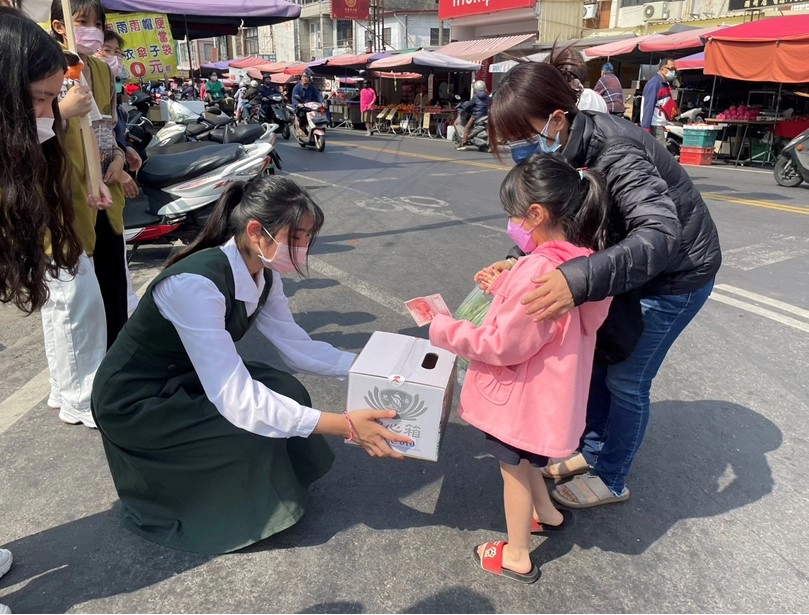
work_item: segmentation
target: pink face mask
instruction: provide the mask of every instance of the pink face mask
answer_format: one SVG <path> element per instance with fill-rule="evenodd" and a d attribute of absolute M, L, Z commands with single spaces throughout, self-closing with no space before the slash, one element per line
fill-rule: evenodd
<path fill-rule="evenodd" d="M 509 218 L 507 229 L 507 234 L 514 242 L 517 247 L 521 249 L 524 253 L 529 254 L 537 248 L 537 244 L 532 237 L 532 233 L 533 229 L 529 230 L 522 229 L 522 224 L 516 224 Z M 523 225 L 525 221 L 523 218 Z"/>
<path fill-rule="evenodd" d="M 110 68 L 113 76 L 118 77 L 121 73 L 123 69 L 123 59 L 116 55 L 102 55 L 98 57 L 103 60 Z"/>
<path fill-rule="evenodd" d="M 75 26 L 74 31 L 76 39 L 76 44 L 80 53 L 91 55 L 97 52 L 104 45 L 104 33 L 99 28 L 82 26 Z"/>
<path fill-rule="evenodd" d="M 291 273 L 296 271 L 295 264 L 301 265 L 306 262 L 308 251 L 307 247 L 299 248 L 294 248 L 294 263 L 290 256 L 289 247 L 285 244 L 279 242 L 265 229 L 262 230 L 276 243 L 276 251 L 274 257 L 271 259 L 266 258 L 259 246 L 259 258 L 265 267 L 273 270 L 279 273 Z"/>

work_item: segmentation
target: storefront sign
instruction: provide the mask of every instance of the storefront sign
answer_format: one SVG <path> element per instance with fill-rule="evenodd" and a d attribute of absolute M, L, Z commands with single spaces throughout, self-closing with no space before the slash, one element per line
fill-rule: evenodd
<path fill-rule="evenodd" d="M 806 2 L 806 0 L 728 0 L 728 10 L 733 11 L 738 11 L 762 8 L 775 7 L 791 4 L 796 4 Z"/>
<path fill-rule="evenodd" d="M 177 75 L 177 60 L 175 46 L 168 19 L 165 14 L 145 13 L 108 13 L 106 17 L 107 28 L 121 36 L 125 42 L 123 50 L 125 67 L 132 79 L 143 80 L 160 80 Z"/>
<path fill-rule="evenodd" d="M 534 6 L 537 0 L 439 0 L 439 19 L 443 20 L 474 15 L 485 14 L 517 9 L 530 8 Z"/>
<path fill-rule="evenodd" d="M 370 0 L 331 0 L 331 9 L 330 13 L 331 19 L 366 20 L 368 20 L 370 15 Z"/>

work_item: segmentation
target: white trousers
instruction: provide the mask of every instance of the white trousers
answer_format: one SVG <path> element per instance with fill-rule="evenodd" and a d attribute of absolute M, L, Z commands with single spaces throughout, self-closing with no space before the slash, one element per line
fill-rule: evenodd
<path fill-rule="evenodd" d="M 93 379 L 97 369 L 106 352 L 106 322 L 103 301 L 91 258 L 84 254 L 80 257 L 78 273 L 74 278 L 62 271 L 57 279 L 48 277 L 46 282 L 51 296 L 41 310 L 46 355 L 50 374 L 51 391 L 48 404 L 53 407 L 63 407 L 70 411 L 79 412 L 89 411 Z"/>

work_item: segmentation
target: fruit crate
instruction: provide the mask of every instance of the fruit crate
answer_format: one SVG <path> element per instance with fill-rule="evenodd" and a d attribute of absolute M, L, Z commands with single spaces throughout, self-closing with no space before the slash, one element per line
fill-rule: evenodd
<path fill-rule="evenodd" d="M 699 148 L 704 148 L 713 147 L 719 133 L 718 129 L 706 128 L 690 128 L 684 125 L 683 130 L 683 146 Z"/>
<path fill-rule="evenodd" d="M 683 146 L 680 150 L 680 157 L 679 162 L 683 165 L 712 165 L 715 155 L 713 146 L 709 147 L 695 147 Z"/>

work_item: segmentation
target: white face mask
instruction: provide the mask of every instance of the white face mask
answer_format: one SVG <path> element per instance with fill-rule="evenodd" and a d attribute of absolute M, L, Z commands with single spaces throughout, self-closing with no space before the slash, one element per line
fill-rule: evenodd
<path fill-rule="evenodd" d="M 42 117 L 40 118 L 36 118 L 38 141 L 41 144 L 56 136 L 53 126 L 54 126 L 54 118 L 50 117 Z"/>
<path fill-rule="evenodd" d="M 276 251 L 274 256 L 271 260 L 264 256 L 263 252 L 259 245 L 259 258 L 264 266 L 279 273 L 291 273 L 296 271 L 295 262 L 299 265 L 305 263 L 308 252 L 308 247 L 299 248 L 294 248 L 294 261 L 290 259 L 289 248 L 286 244 L 278 242 L 267 230 L 262 227 L 264 231 L 276 245 Z"/>

